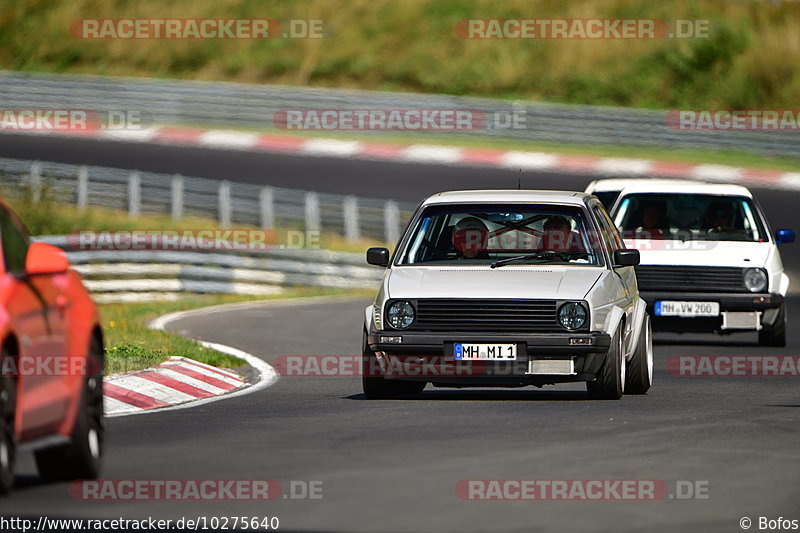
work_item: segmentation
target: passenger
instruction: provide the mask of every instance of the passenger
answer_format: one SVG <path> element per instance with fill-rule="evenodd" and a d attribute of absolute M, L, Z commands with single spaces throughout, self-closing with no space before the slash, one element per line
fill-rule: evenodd
<path fill-rule="evenodd" d="M 730 202 L 715 201 L 711 201 L 707 209 L 704 218 L 704 229 L 716 232 L 723 232 L 733 230 L 733 210 Z"/>

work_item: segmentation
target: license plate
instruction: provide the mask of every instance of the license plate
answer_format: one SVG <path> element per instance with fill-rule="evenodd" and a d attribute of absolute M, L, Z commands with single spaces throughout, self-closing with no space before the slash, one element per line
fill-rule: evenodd
<path fill-rule="evenodd" d="M 655 304 L 655 316 L 662 316 L 697 317 L 712 317 L 719 316 L 720 310 L 719 303 L 715 302 L 672 301 L 657 301 Z"/>
<path fill-rule="evenodd" d="M 517 354 L 517 344 L 470 344 L 456 343 L 454 346 L 454 358 L 457 360 L 516 360 Z"/>

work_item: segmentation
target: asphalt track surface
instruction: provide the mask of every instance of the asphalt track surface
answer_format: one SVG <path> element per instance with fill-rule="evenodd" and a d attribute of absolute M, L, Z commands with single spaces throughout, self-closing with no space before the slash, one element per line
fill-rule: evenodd
<path fill-rule="evenodd" d="M 800 519 L 800 463 L 796 460 L 800 433 L 800 389 L 796 378 L 689 378 L 670 375 L 664 365 L 670 355 L 796 355 L 800 349 L 800 333 L 792 326 L 800 315 L 800 298 L 789 297 L 789 345 L 784 349 L 760 348 L 751 334 L 723 337 L 657 335 L 655 384 L 648 395 L 609 402 L 587 401 L 582 385 L 512 390 L 456 390 L 428 388 L 418 397 L 394 401 L 366 401 L 361 395 L 359 378 L 282 378 L 273 386 L 253 394 L 189 409 L 110 420 L 106 479 L 276 479 L 286 487 L 290 480 L 323 481 L 323 499 L 302 501 L 177 503 L 171 502 L 79 502 L 69 496 L 66 484 L 41 483 L 28 453 L 22 457 L 16 491 L 0 503 L 0 516 L 167 518 L 206 516 L 279 516 L 283 531 L 740 531 L 739 520 L 747 515 L 757 530 L 759 517 Z M 520 174 L 526 187 L 580 189 L 590 178 L 581 175 L 518 173 L 501 170 L 408 165 L 232 152 L 80 141 L 64 148 L 48 139 L 25 140 L 13 155 L 2 137 L 3 156 L 29 157 L 38 145 L 38 159 L 125 166 L 138 158 L 137 167 L 212 176 L 217 168 L 225 178 L 411 200 L 442 189 L 508 186 Z M 271 361 L 279 355 L 358 354 L 365 301 L 346 300 L 277 306 L 272 304 L 181 319 L 168 327 L 183 334 L 234 346 Z M 648 479 L 708 482 L 710 499 L 672 500 L 653 502 L 467 502 L 455 496 L 456 482 L 468 479 Z M 774 228 L 797 222 L 797 194 L 755 190 Z M 782 251 L 787 270 L 800 272 L 800 248 L 789 244 Z M 216 164 L 195 167 L 200 156 Z"/>

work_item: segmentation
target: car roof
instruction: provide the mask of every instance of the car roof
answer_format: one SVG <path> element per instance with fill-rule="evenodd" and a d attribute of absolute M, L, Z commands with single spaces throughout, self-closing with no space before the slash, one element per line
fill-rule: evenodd
<path fill-rule="evenodd" d="M 422 205 L 433 205 L 467 203 L 552 203 L 582 205 L 592 196 L 582 192 L 568 191 L 500 189 L 502 190 L 466 190 L 441 192 L 428 197 Z"/>
<path fill-rule="evenodd" d="M 591 193 L 598 192 L 602 192 L 619 191 L 629 186 L 645 183 L 674 183 L 678 184 L 691 183 L 704 183 L 685 179 L 676 178 L 672 179 L 668 178 L 648 178 L 610 178 L 594 180 L 587 186 L 586 191 Z"/>
<path fill-rule="evenodd" d="M 752 198 L 752 194 L 746 187 L 739 185 L 731 184 L 696 182 L 691 181 L 671 183 L 663 182 L 651 182 L 645 181 L 640 184 L 630 185 L 624 188 L 620 194 L 620 198 L 630 194 L 639 193 L 674 193 L 701 194 L 725 196 L 743 196 L 748 198 Z"/>

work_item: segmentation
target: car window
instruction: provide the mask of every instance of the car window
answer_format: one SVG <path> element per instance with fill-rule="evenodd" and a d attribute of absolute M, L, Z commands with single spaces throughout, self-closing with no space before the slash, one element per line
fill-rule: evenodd
<path fill-rule="evenodd" d="M 602 264 L 602 255 L 591 240 L 586 212 L 577 206 L 523 204 L 519 205 L 490 205 L 470 204 L 463 205 L 429 206 L 419 216 L 398 255 L 397 265 L 491 264 L 495 261 L 522 255 L 537 255 L 514 263 L 516 264 L 572 264 L 595 265 Z"/>
<path fill-rule="evenodd" d="M 2 244 L 2 251 L 6 270 L 10 272 L 24 272 L 25 268 L 26 258 L 29 245 L 29 239 L 24 228 L 17 218 L 4 207 L 0 205 L 0 241 Z"/>
<path fill-rule="evenodd" d="M 633 193 L 622 198 L 615 213 L 615 222 L 626 238 L 640 238 L 690 240 L 764 242 L 770 240 L 760 220 L 751 199 L 744 197 L 686 193 Z"/>
<path fill-rule="evenodd" d="M 599 206 L 594 206 L 593 209 L 597 221 L 600 226 L 602 237 L 607 246 L 612 252 L 623 248 L 621 240 L 617 234 L 612 223 L 607 218 L 603 209 Z"/>

